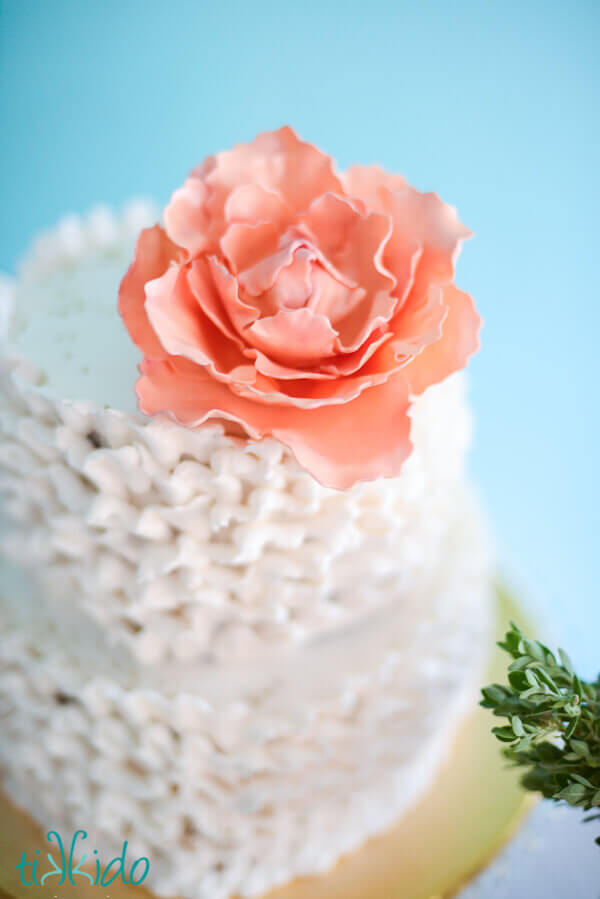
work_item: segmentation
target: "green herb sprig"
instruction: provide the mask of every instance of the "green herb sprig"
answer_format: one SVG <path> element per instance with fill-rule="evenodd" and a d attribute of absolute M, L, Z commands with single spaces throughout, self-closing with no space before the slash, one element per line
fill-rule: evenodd
<path fill-rule="evenodd" d="M 594 683 L 585 682 L 578 677 L 567 654 L 559 648 L 558 658 L 541 642 L 528 640 L 517 625 L 511 622 L 511 628 L 499 646 L 514 659 L 508 669 L 508 685 L 493 684 L 483 688 L 481 706 L 492 710 L 494 715 L 508 719 L 508 724 L 491 729 L 498 739 L 507 745 L 503 753 L 513 764 L 525 768 L 522 783 L 527 790 L 539 792 L 547 799 L 562 801 L 585 810 L 600 809 L 600 675 Z M 600 811 L 583 820 L 600 820 Z M 600 836 L 595 840 L 600 846 Z"/>

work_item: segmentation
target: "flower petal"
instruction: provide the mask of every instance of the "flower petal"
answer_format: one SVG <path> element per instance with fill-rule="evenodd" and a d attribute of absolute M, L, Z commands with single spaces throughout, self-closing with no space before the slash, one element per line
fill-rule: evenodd
<path fill-rule="evenodd" d="M 263 263 L 265 258 L 270 259 L 278 248 L 280 230 L 277 224 L 266 222 L 249 224 L 238 222 L 230 224 L 220 241 L 220 247 L 230 266 L 233 273 L 238 274 L 243 271 Z"/>
<path fill-rule="evenodd" d="M 352 197 L 356 197 L 363 201 L 369 211 L 388 212 L 382 192 L 384 188 L 393 191 L 401 189 L 406 183 L 402 176 L 386 172 L 379 165 L 356 165 L 348 168 L 341 178 L 346 194 Z"/>
<path fill-rule="evenodd" d="M 463 241 L 471 236 L 471 232 L 459 222 L 455 209 L 444 202 L 434 193 L 421 193 L 407 184 L 402 177 L 387 173 L 377 166 L 352 166 L 342 177 L 346 192 L 363 200 L 367 208 L 392 215 L 394 223 L 392 237 L 387 243 L 383 259 L 385 266 L 398 278 L 399 288 L 395 293 L 400 295 L 400 285 L 406 284 L 407 261 L 414 251 L 415 246 L 421 246 L 423 250 L 417 269 L 415 287 L 418 293 L 425 294 L 431 284 L 449 283 L 453 276 L 455 263 Z"/>
<path fill-rule="evenodd" d="M 417 266 L 412 287 L 418 294 L 425 294 L 431 285 L 450 283 L 453 277 L 455 264 L 464 240 L 471 236 L 471 232 L 459 222 L 455 209 L 444 202 L 434 193 L 424 194 L 407 185 L 398 191 L 384 190 L 385 201 L 393 220 L 393 232 L 384 254 L 385 262 L 394 273 L 405 266 L 406 248 L 414 246 L 416 241 L 423 249 Z"/>
<path fill-rule="evenodd" d="M 227 419 L 239 423 L 254 440 L 270 435 L 288 446 L 301 464 L 323 485 L 339 489 L 349 488 L 359 481 L 397 476 L 411 451 L 408 387 L 402 375 L 393 378 L 383 385 L 364 392 L 353 402 L 331 407 L 307 410 L 284 406 L 275 409 L 248 400 L 235 394 L 223 383 L 212 378 L 205 369 L 183 359 L 146 360 L 141 367 L 142 375 L 136 387 L 141 410 L 148 415 L 166 413 L 185 426 L 198 427 L 210 419 Z"/>
<path fill-rule="evenodd" d="M 192 174 L 186 180 L 183 185 L 174 192 L 164 212 L 165 227 L 170 239 L 187 250 L 190 255 L 196 255 L 210 248 L 213 225 L 207 206 L 208 192 L 206 185 L 202 179 Z"/>
<path fill-rule="evenodd" d="M 318 365 L 320 360 L 333 355 L 337 333 L 333 330 L 326 317 L 316 314 L 308 308 L 289 309 L 285 308 L 279 310 L 275 315 L 261 318 L 253 323 L 245 332 L 252 344 L 275 360 L 292 367 Z"/>
<path fill-rule="evenodd" d="M 240 296 L 238 281 L 215 256 L 210 256 L 207 261 L 216 287 L 218 291 L 228 316 L 235 329 L 240 333 L 259 317 L 260 311 L 253 306 L 246 304 Z"/>
<path fill-rule="evenodd" d="M 146 356 L 153 358 L 162 358 L 166 354 L 148 319 L 145 307 L 146 298 L 144 289 L 146 282 L 157 278 L 164 274 L 171 262 L 176 261 L 181 254 L 181 249 L 170 240 L 165 232 L 158 224 L 153 227 L 142 230 L 137 242 L 134 259 L 123 279 L 119 289 L 118 308 L 132 340 Z"/>
<path fill-rule="evenodd" d="M 395 353 L 397 358 L 404 357 L 404 359 L 417 355 L 424 347 L 435 342 L 441 338 L 443 322 L 447 315 L 448 309 L 444 299 L 443 288 L 433 285 L 425 296 L 419 296 L 413 291 L 389 325 L 392 336 L 390 344 Z"/>
<path fill-rule="evenodd" d="M 398 476 L 412 449 L 410 438 L 409 400 L 406 380 L 399 374 L 380 385 L 364 391 L 355 399 L 346 403 L 305 411 L 296 410 L 296 415 L 280 422 L 273 429 L 273 435 L 291 449 L 300 464 L 325 486 L 340 489 L 348 489 L 358 482 Z"/>
<path fill-rule="evenodd" d="M 294 367 L 281 363 L 275 361 L 259 350 L 253 347 L 245 349 L 245 353 L 248 357 L 253 359 L 257 371 L 270 379 L 289 381 L 322 380 L 333 381 L 338 375 L 326 372 L 321 368 L 317 369 Z M 284 389 L 281 393 L 285 393 Z"/>
<path fill-rule="evenodd" d="M 471 297 L 452 284 L 443 287 L 443 301 L 448 311 L 442 326 L 442 335 L 440 339 L 430 344 L 405 367 L 406 375 L 409 382 L 412 396 L 420 394 L 429 386 L 440 382 L 454 372 L 465 367 L 467 360 L 479 347 L 479 340 L 478 336 L 482 321 L 476 311 Z"/>
<path fill-rule="evenodd" d="M 190 288 L 204 313 L 225 336 L 237 343 L 241 350 L 245 345 L 239 334 L 235 330 L 230 321 L 212 276 L 209 262 L 204 255 L 189 264 L 188 281 Z"/>
<path fill-rule="evenodd" d="M 171 267 L 163 276 L 146 284 L 146 308 L 149 321 L 167 353 L 174 356 L 182 356 L 201 366 L 207 366 L 216 377 L 229 378 L 236 372 L 236 377 L 240 377 L 242 372 L 245 379 L 253 380 L 252 369 L 238 347 L 205 315 L 188 284 L 188 267 Z"/>
<path fill-rule="evenodd" d="M 282 230 L 291 218 L 291 210 L 283 198 L 275 191 L 266 189 L 257 184 L 248 183 L 241 185 L 233 190 L 226 201 L 224 210 L 225 218 L 229 223 L 235 222 L 248 224 L 267 223 L 275 224 Z"/>
<path fill-rule="evenodd" d="M 221 217 L 228 196 L 236 187 L 246 184 L 259 184 L 263 189 L 275 192 L 286 202 L 293 214 L 306 209 L 313 199 L 328 191 L 342 192 L 341 183 L 334 173 L 332 160 L 311 144 L 300 140 L 292 129 L 286 126 L 278 130 L 260 134 L 249 144 L 239 144 L 231 150 L 220 153 L 214 157 L 215 165 L 205 178 L 211 192 L 209 206 L 212 214 Z"/>
<path fill-rule="evenodd" d="M 278 310 L 283 308 L 298 309 L 306 305 L 312 293 L 311 273 L 315 254 L 309 247 L 301 246 L 292 252 L 290 261 L 286 256 L 286 264 L 278 268 L 273 284 L 260 296 L 260 304 L 263 315 L 275 314 Z M 248 283 L 244 272 L 240 279 L 244 283 Z"/>
<path fill-rule="evenodd" d="M 340 334 L 339 347 L 343 353 L 356 350 L 372 330 L 390 319 L 397 303 L 392 294 L 396 285 L 395 279 L 385 267 L 382 260 L 386 244 L 392 235 L 392 223 L 389 216 L 375 213 L 365 215 L 356 209 L 348 199 L 329 193 L 315 200 L 308 211 L 301 216 L 301 224 L 308 229 L 325 258 L 354 286 L 360 286 L 362 293 L 361 300 L 343 308 L 338 304 L 329 306 L 326 292 L 314 308 L 326 315 Z"/>

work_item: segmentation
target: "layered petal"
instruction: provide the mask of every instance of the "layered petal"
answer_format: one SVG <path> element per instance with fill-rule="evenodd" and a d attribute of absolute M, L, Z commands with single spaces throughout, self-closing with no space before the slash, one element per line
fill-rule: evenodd
<path fill-rule="evenodd" d="M 160 341 L 166 353 L 173 356 L 181 356 L 209 369 L 215 377 L 254 380 L 254 373 L 237 344 L 231 340 L 205 315 L 192 290 L 188 281 L 189 270 L 187 266 L 169 268 L 164 275 L 146 284 L 146 309 L 149 321 L 156 334 L 160 335 Z"/>
<path fill-rule="evenodd" d="M 145 355 L 151 358 L 162 358 L 166 352 L 148 319 L 145 307 L 145 287 L 146 283 L 163 275 L 171 263 L 175 262 L 181 255 L 181 249 L 171 241 L 160 226 L 155 226 L 141 231 L 136 246 L 134 259 L 121 282 L 118 299 L 118 308 L 132 340 Z"/>
<path fill-rule="evenodd" d="M 458 219 L 455 209 L 444 202 L 434 193 L 423 194 L 408 185 L 396 191 L 384 190 L 385 203 L 393 219 L 393 234 L 386 248 L 384 260 L 392 272 L 405 264 L 406 247 L 417 242 L 422 250 L 415 273 L 412 289 L 419 293 L 426 293 L 431 284 L 448 284 L 453 278 L 455 264 L 463 242 L 472 234 Z"/>
<path fill-rule="evenodd" d="M 235 188 L 229 196 L 225 204 L 224 212 L 225 218 L 228 223 L 238 222 L 251 224 L 262 223 L 270 223 L 278 226 L 281 231 L 291 219 L 292 211 L 286 202 L 277 192 L 263 188 L 259 184 L 247 183 Z"/>
<path fill-rule="evenodd" d="M 345 173 L 343 180 L 345 188 L 350 195 L 359 197 L 369 209 L 390 214 L 393 219 L 393 233 L 385 249 L 384 264 L 395 275 L 406 269 L 406 260 L 418 245 L 422 248 L 415 287 L 418 292 L 425 292 L 432 283 L 448 283 L 453 277 L 454 267 L 462 242 L 471 236 L 471 232 L 458 220 L 455 209 L 444 202 L 434 193 L 421 193 L 407 184 L 400 176 L 388 174 L 377 166 L 353 166 Z"/>
<path fill-rule="evenodd" d="M 266 222 L 254 223 L 234 222 L 227 229 L 220 241 L 220 247 L 232 273 L 236 274 L 260 265 L 264 260 L 272 257 L 278 249 L 280 233 L 279 227 L 275 223 Z"/>
<path fill-rule="evenodd" d="M 400 175 L 388 173 L 377 165 L 356 165 L 348 168 L 341 178 L 346 193 L 351 197 L 360 199 L 369 210 L 386 213 L 387 211 L 383 190 L 395 191 L 404 187 L 406 183 L 405 179 Z"/>
<path fill-rule="evenodd" d="M 348 199 L 332 194 L 326 194 L 316 200 L 300 219 L 301 225 L 309 231 L 322 254 L 343 277 L 345 283 L 354 288 L 360 288 L 360 294 L 355 290 L 348 303 L 331 302 L 328 291 L 324 290 L 318 300 L 311 303 L 312 307 L 329 318 L 339 334 L 338 346 L 342 352 L 351 352 L 357 349 L 376 327 L 390 318 L 395 307 L 395 300 L 392 294 L 396 285 L 395 279 L 385 267 L 382 260 L 386 245 L 392 234 L 392 222 L 389 216 L 376 213 L 363 214 Z"/>
<path fill-rule="evenodd" d="M 263 317 L 252 324 L 247 330 L 249 341 L 259 349 L 268 354 L 270 358 L 290 367 L 317 366 L 322 359 L 333 356 L 337 335 L 326 317 L 315 313 L 310 308 L 300 308 L 294 309 L 282 308 L 273 316 Z"/>
<path fill-rule="evenodd" d="M 391 339 L 389 344 L 395 353 L 397 358 L 406 358 L 414 356 L 421 352 L 425 347 L 440 339 L 442 335 L 442 325 L 448 313 L 448 306 L 444 299 L 444 292 L 441 287 L 433 286 L 424 297 L 416 293 L 412 293 L 390 324 Z"/>
<path fill-rule="evenodd" d="M 443 302 L 447 310 L 442 326 L 442 333 L 440 338 L 426 346 L 421 353 L 414 357 L 405 370 L 412 396 L 420 394 L 428 387 L 443 380 L 454 372 L 464 368 L 470 356 L 476 352 L 479 347 L 479 335 L 481 320 L 469 295 L 452 284 L 442 288 Z"/>
<path fill-rule="evenodd" d="M 203 180 L 191 174 L 186 180 L 183 186 L 174 192 L 164 212 L 165 227 L 170 239 L 183 248 L 192 256 L 211 248 L 211 235 L 214 229 L 214 224 L 206 207 L 206 203 L 208 196 L 208 190 Z"/>
<path fill-rule="evenodd" d="M 140 407 L 147 415 L 166 413 L 187 427 L 198 427 L 212 418 L 228 419 L 241 425 L 253 440 L 272 435 L 290 448 L 300 463 L 324 485 L 332 488 L 345 489 L 362 480 L 397 476 L 411 451 L 410 436 L 409 399 L 406 381 L 401 377 L 395 377 L 382 386 L 372 388 L 351 402 L 331 407 L 306 410 L 285 406 L 279 407 L 263 406 L 231 392 L 225 384 L 210 377 L 206 370 L 185 360 L 172 359 L 143 362 L 137 388 Z"/>
<path fill-rule="evenodd" d="M 214 166 L 204 177 L 210 192 L 208 207 L 212 216 L 218 219 L 224 216 L 223 211 L 229 195 L 240 185 L 255 184 L 280 196 L 293 214 L 308 208 L 313 199 L 328 191 L 343 192 L 341 184 L 334 172 L 332 159 L 311 144 L 300 140 L 292 129 L 286 126 L 276 131 L 263 133 L 247 144 L 239 144 L 231 150 L 217 154 L 214 158 Z"/>

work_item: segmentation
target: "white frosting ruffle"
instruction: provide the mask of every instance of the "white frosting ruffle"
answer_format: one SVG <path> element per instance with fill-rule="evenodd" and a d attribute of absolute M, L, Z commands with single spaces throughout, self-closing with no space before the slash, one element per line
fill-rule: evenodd
<path fill-rule="evenodd" d="M 139 658 L 152 663 L 174 656 L 181 659 L 258 657 L 264 650 L 314 637 L 351 621 L 390 599 L 411 595 L 436 557 L 460 497 L 462 464 L 468 426 L 461 379 L 455 378 L 429 392 L 416 404 L 413 434 L 415 449 L 400 478 L 363 485 L 342 493 L 319 486 L 274 440 L 239 447 L 217 427 L 191 432 L 167 421 L 139 422 L 125 413 L 55 398 L 37 382 L 44 379 L 7 360 L 0 364 L 0 487 L 11 524 L 0 545 L 8 558 L 37 567 L 45 589 L 58 598 L 69 596 Z"/>
<path fill-rule="evenodd" d="M 156 894 L 194 899 L 228 899 L 231 895 L 256 896 L 297 876 L 325 871 L 371 836 L 386 829 L 419 798 L 444 756 L 466 702 L 474 706 L 482 659 L 488 642 L 489 582 L 480 518 L 465 494 L 462 514 L 429 579 L 407 608 L 392 606 L 368 622 L 288 654 L 238 668 L 222 664 L 176 668 L 126 665 L 82 630 L 79 644 L 66 640 L 63 621 L 46 621 L 37 612 L 39 596 L 21 591 L 17 604 L 5 606 L 0 621 L 0 713 L 3 717 L 0 765 L 6 791 L 37 819 L 68 834 L 84 820 L 90 842 L 104 858 L 113 858 L 127 838 L 133 856 L 145 855 L 152 861 L 148 885 Z"/>

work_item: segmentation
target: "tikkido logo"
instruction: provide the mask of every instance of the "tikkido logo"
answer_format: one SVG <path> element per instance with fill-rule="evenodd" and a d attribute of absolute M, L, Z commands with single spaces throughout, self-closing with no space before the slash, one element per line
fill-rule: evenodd
<path fill-rule="evenodd" d="M 37 869 L 41 859 L 37 857 L 32 861 L 28 861 L 24 850 L 19 863 L 14 866 L 20 873 L 21 883 L 25 886 L 41 886 L 52 877 L 59 877 L 58 881 L 53 881 L 54 885 L 59 886 L 67 882 L 75 886 L 75 877 L 85 880 L 92 885 L 109 886 L 119 875 L 124 884 L 139 885 L 144 881 L 149 872 L 150 864 L 149 859 L 143 856 L 135 860 L 131 866 L 128 879 L 126 875 L 126 857 L 128 841 L 124 841 L 121 853 L 110 861 L 103 869 L 96 848 L 92 852 L 93 859 L 88 862 L 88 867 L 95 866 L 95 875 L 81 869 L 87 858 L 87 853 L 74 852 L 78 839 L 85 840 L 89 834 L 84 830 L 78 830 L 74 833 L 68 854 L 66 853 L 61 836 L 57 831 L 52 830 L 47 833 L 47 841 L 51 843 L 56 842 L 60 856 L 60 864 L 50 852 L 45 854 L 52 868 L 42 873 Z M 75 863 L 76 854 L 80 859 Z M 39 856 L 39 848 L 34 855 Z M 26 877 L 31 876 L 31 880 Z"/>

